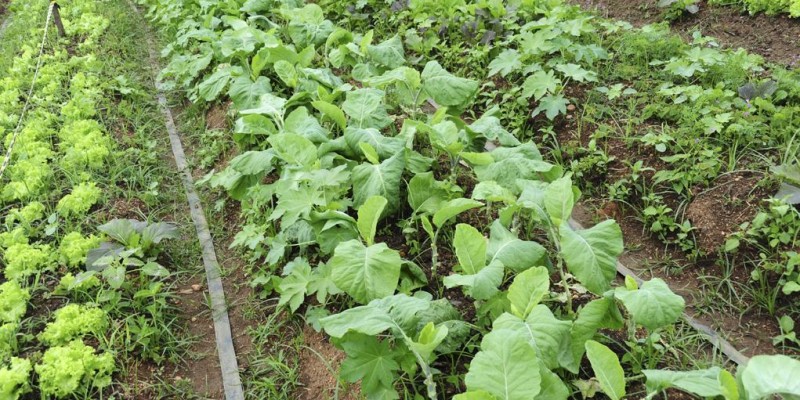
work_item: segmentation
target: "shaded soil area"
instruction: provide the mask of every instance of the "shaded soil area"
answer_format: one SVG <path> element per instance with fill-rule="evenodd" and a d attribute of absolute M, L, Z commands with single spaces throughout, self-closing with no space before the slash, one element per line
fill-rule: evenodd
<path fill-rule="evenodd" d="M 764 14 L 750 15 L 738 7 L 710 6 L 704 1 L 700 1 L 700 12 L 694 15 L 685 13 L 683 17 L 671 23 L 672 29 L 690 41 L 692 32 L 699 30 L 703 35 L 715 37 L 725 47 L 742 48 L 762 56 L 769 61 L 788 66 L 800 66 L 800 19 L 783 15 L 769 16 Z M 654 0 L 568 0 L 572 3 L 580 5 L 584 8 L 592 10 L 605 17 L 625 20 L 637 26 L 664 21 L 662 9 L 658 8 Z"/>

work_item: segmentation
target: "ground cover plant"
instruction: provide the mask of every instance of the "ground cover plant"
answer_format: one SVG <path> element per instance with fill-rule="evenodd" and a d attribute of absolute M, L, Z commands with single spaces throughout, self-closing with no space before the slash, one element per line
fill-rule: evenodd
<path fill-rule="evenodd" d="M 800 396 L 797 326 L 800 273 L 799 73 L 742 50 L 721 49 L 715 39 L 696 33 L 690 42 L 670 34 L 666 23 L 635 28 L 627 22 L 604 19 L 558 0 L 343 1 L 259 0 L 200 1 L 138 0 L 163 45 L 159 86 L 188 117 L 181 128 L 196 133 L 188 155 L 212 213 L 212 230 L 232 235 L 230 252 L 241 256 L 244 273 L 222 271 L 228 287 L 251 287 L 246 309 L 264 322 L 245 329 L 232 317 L 243 378 L 247 398 L 303 398 L 302 354 L 311 352 L 334 378 L 310 398 L 427 399 L 705 398 L 748 399 Z M 6 151 L 21 126 L 0 192 L 0 398 L 216 398 L 176 376 L 208 367 L 188 348 L 210 318 L 202 312 L 183 316 L 175 286 L 200 254 L 177 221 L 185 213 L 170 163 L 164 159 L 163 125 L 156 109 L 143 36 L 150 35 L 126 1 L 59 3 L 67 36 L 49 40 L 32 97 L 26 95 L 35 70 L 47 1 L 11 3 L 14 61 L 0 66 L 0 126 Z M 736 366 L 683 322 L 684 312 L 767 317 L 770 346 L 748 349 L 748 362 Z M 630 235 L 647 237 L 672 256 L 703 272 L 702 299 L 676 294 L 667 275 L 618 279 L 617 260 L 631 251 Z M 231 121 L 214 130 L 195 120 L 209 108 Z M 315 335 L 339 349 L 320 353 L 305 339 Z M 663 2 L 677 18 L 695 2 Z M 790 12 L 790 1 L 763 11 Z M 601 212 L 586 221 L 586 209 L 597 205 Z M 24 118 L 19 117 L 27 100 L 32 104 Z M 233 219 L 213 217 L 233 210 Z"/>

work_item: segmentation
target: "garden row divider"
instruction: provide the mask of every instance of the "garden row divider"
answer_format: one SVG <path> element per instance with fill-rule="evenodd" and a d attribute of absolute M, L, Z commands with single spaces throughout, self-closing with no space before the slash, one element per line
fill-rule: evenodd
<path fill-rule="evenodd" d="M 165 120 L 173 155 L 185 189 L 192 219 L 193 220 L 202 252 L 202 258 L 205 269 L 211 305 L 212 316 L 221 371 L 225 400 L 243 400 L 244 396 L 237 359 L 232 337 L 219 264 L 217 259 L 213 241 L 200 199 L 197 193 L 185 156 L 181 140 L 159 79 L 154 75 L 157 98 Z M 147 41 L 150 63 L 155 75 L 159 69 L 157 55 L 154 49 L 152 37 L 148 34 Z M 131 7 L 137 15 L 141 15 L 137 7 L 129 1 Z"/>
<path fill-rule="evenodd" d="M 688 313 L 684 312 L 681 317 L 687 324 L 705 336 L 710 343 L 735 363 L 742 366 L 748 364 L 749 358 L 738 350 L 718 332 L 709 326 L 702 323 Z M 625 277 L 632 277 L 640 286 L 644 281 L 635 272 L 617 260 L 616 265 L 617 273 Z M 574 230 L 580 230 L 584 229 L 583 225 L 571 217 L 568 222 L 570 227 Z"/>

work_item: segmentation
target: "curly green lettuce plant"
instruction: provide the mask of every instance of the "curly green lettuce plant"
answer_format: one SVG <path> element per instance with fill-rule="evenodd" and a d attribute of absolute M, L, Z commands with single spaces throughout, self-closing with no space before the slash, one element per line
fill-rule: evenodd
<path fill-rule="evenodd" d="M 0 233 L 0 248 L 6 249 L 7 248 L 17 244 L 28 244 L 29 242 L 28 238 L 25 233 L 25 229 L 18 227 L 10 231 Z"/>
<path fill-rule="evenodd" d="M 88 392 L 93 388 L 103 388 L 112 384 L 111 376 L 115 369 L 114 356 L 109 353 L 95 354 L 95 349 L 86 345 L 81 340 L 75 340 L 64 346 L 52 347 L 45 352 L 40 363 L 34 367 L 39 379 L 39 386 L 41 393 L 45 396 L 54 396 L 58 398 L 64 398 L 71 395 L 83 394 L 88 396 Z"/>
<path fill-rule="evenodd" d="M 101 191 L 94 182 L 83 182 L 74 187 L 71 193 L 65 196 L 57 203 L 56 209 L 62 216 L 81 216 L 86 214 L 92 206 L 98 202 L 101 196 Z"/>
<path fill-rule="evenodd" d="M 20 398 L 20 396 L 30 391 L 30 381 L 31 365 L 30 360 L 12 357 L 8 366 L 0 364 L 0 398 L 8 400 L 15 400 Z"/>
<path fill-rule="evenodd" d="M 34 223 L 44 218 L 45 212 L 45 206 L 40 202 L 34 201 L 29 203 L 20 209 L 14 208 L 9 211 L 5 220 L 7 225 L 12 226 L 13 224 L 17 224 L 25 226 L 29 226 Z"/>
<path fill-rule="evenodd" d="M 16 335 L 19 329 L 19 324 L 15 323 L 7 323 L 3 324 L 0 324 L 0 361 L 14 354 L 17 349 L 17 342 Z"/>
<path fill-rule="evenodd" d="M 66 171 L 79 172 L 83 172 L 87 169 L 98 169 L 103 167 L 104 162 L 111 152 L 110 138 L 104 133 L 100 124 L 96 120 L 78 120 L 63 127 L 59 134 L 61 152 L 64 154 L 60 164 Z"/>
<path fill-rule="evenodd" d="M 59 253 L 59 262 L 70 267 L 76 267 L 85 263 L 88 252 L 93 249 L 98 247 L 102 239 L 94 235 L 84 237 L 78 232 L 71 232 L 62 238 L 58 251 Z"/>
<path fill-rule="evenodd" d="M 100 308 L 76 304 L 68 304 L 55 312 L 55 318 L 53 322 L 48 323 L 44 331 L 39 336 L 39 340 L 48 345 L 61 345 L 65 344 L 71 340 L 79 338 L 89 334 L 97 336 L 102 335 L 108 326 L 108 322 L 106 312 Z"/>
<path fill-rule="evenodd" d="M 46 269 L 51 265 L 52 259 L 51 249 L 49 245 L 39 245 L 23 244 L 22 243 L 12 245 L 7 248 L 3 257 L 6 267 L 4 273 L 5 277 L 10 280 L 19 279 L 34 275 Z"/>
<path fill-rule="evenodd" d="M 27 311 L 27 303 L 30 298 L 30 295 L 27 289 L 21 288 L 19 284 L 15 281 L 8 281 L 0 285 L 0 322 L 14 323 L 18 322 Z"/>

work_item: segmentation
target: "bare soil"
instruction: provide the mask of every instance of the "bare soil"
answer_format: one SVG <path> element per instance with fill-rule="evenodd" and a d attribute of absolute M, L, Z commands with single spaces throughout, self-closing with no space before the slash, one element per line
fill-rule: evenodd
<path fill-rule="evenodd" d="M 764 14 L 750 15 L 735 6 L 710 6 L 704 1 L 700 1 L 700 12 L 693 15 L 685 13 L 683 17 L 671 24 L 673 31 L 690 40 L 693 32 L 699 30 L 703 35 L 716 37 L 721 45 L 730 48 L 742 48 L 762 56 L 767 60 L 779 64 L 792 67 L 800 66 L 800 19 L 783 15 L 769 16 Z M 664 21 L 662 11 L 657 7 L 655 0 L 568 0 L 572 3 L 579 5 L 586 9 L 594 10 L 602 16 L 627 21 L 637 26 Z"/>
<path fill-rule="evenodd" d="M 723 245 L 728 237 L 737 230 L 742 223 L 751 221 L 755 215 L 762 200 L 768 197 L 769 193 L 763 187 L 757 186 L 764 175 L 747 172 L 741 172 L 720 177 L 710 188 L 697 195 L 688 206 L 685 215 L 696 229 L 696 236 L 699 249 L 707 254 L 712 254 Z"/>
<path fill-rule="evenodd" d="M 303 387 L 296 394 L 297 400 L 308 400 L 331 399 L 356 400 L 361 398 L 360 385 L 348 385 L 344 387 L 338 381 L 338 369 L 345 356 L 343 352 L 331 345 L 326 336 L 313 330 L 310 326 L 306 325 L 303 331 L 305 346 L 300 353 L 300 381 Z"/>

